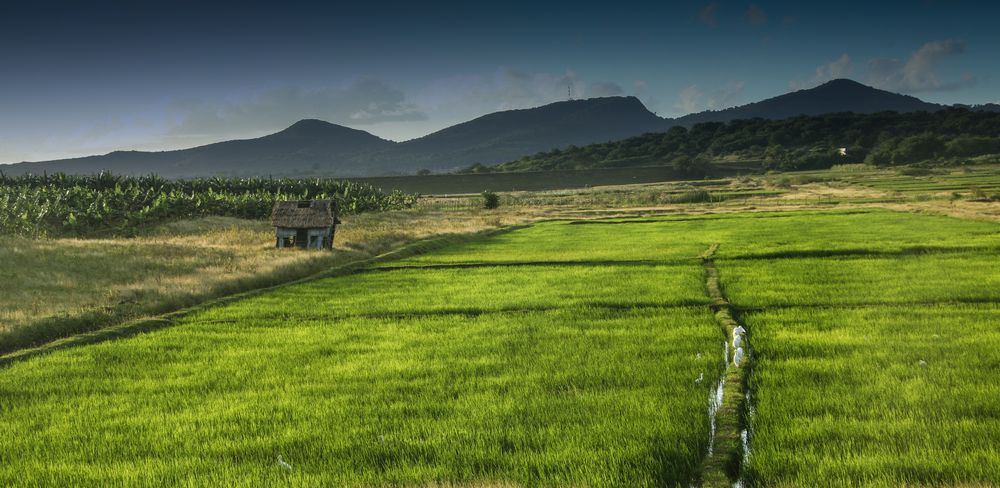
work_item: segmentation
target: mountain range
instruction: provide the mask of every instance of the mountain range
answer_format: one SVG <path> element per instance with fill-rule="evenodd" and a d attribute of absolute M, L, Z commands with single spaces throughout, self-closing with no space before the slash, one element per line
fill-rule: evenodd
<path fill-rule="evenodd" d="M 48 172 L 91 173 L 106 170 L 119 174 L 137 175 L 154 173 L 167 177 L 266 175 L 309 175 L 364 176 L 412 173 L 421 169 L 448 171 L 474 164 L 493 165 L 551 149 L 613 141 L 650 132 L 665 131 L 672 126 L 755 118 L 774 119 L 839 112 L 855 113 L 936 111 L 950 107 L 874 88 L 847 79 L 838 79 L 815 87 L 728 109 L 696 113 L 673 119 L 655 116 L 636 97 L 609 97 L 557 102 L 535 108 L 495 112 L 406 142 L 395 142 L 379 138 L 367 132 L 313 119 L 302 120 L 279 132 L 253 139 L 227 141 L 186 149 L 159 152 L 117 151 L 103 155 L 50 161 L 17 163 L 0 167 L 8 175 Z M 967 109 L 1000 111 L 1000 106 L 990 104 Z"/>

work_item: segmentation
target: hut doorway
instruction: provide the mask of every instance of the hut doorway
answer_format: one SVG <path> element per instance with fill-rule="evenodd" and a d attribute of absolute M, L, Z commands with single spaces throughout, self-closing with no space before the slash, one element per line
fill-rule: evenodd
<path fill-rule="evenodd" d="M 308 236 L 307 238 L 308 233 L 307 229 L 297 229 L 294 242 L 296 247 L 305 248 L 307 247 Z"/>

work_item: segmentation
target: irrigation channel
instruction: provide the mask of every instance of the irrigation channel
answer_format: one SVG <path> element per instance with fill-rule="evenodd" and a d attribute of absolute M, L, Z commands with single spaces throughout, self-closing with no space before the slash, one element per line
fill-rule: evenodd
<path fill-rule="evenodd" d="M 714 256 L 720 244 L 712 244 L 701 257 L 705 272 L 706 288 L 711 300 L 710 304 L 717 322 L 722 329 L 725 339 L 723 346 L 726 366 L 710 399 L 709 413 L 712 424 L 708 451 L 702 466 L 701 487 L 742 487 L 744 483 L 742 477 L 742 467 L 744 459 L 749 453 L 749 417 L 752 412 L 750 393 L 748 386 L 749 370 L 752 366 L 750 359 L 749 331 L 744 332 L 738 341 L 733 340 L 738 330 L 745 330 L 737 320 L 734 308 L 725 296 L 721 287 L 719 271 L 714 262 Z"/>

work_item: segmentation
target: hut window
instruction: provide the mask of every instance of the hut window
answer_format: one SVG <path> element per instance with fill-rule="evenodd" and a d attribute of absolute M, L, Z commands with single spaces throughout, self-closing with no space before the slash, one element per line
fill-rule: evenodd
<path fill-rule="evenodd" d="M 306 208 L 310 208 L 312 202 L 308 201 L 298 201 L 297 206 L 297 208 L 302 208 L 302 209 Z"/>

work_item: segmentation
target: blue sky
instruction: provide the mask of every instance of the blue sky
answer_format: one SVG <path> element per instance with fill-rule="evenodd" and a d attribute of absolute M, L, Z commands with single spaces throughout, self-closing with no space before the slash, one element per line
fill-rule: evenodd
<path fill-rule="evenodd" d="M 405 140 L 497 110 L 530 107 L 565 99 L 570 84 L 575 98 L 633 94 L 662 117 L 743 104 L 843 77 L 939 103 L 1000 103 L 998 7 L 977 2 L 916 0 L 903 2 L 661 2 L 643 7 L 623 2 L 594 6 L 507 2 L 460 6 L 406 5 L 344 6 L 302 3 L 102 2 L 83 4 L 51 2 L 0 7 L 0 163 L 106 153 L 116 149 L 172 149 L 275 132 L 302 118 L 318 118 L 369 131 L 386 139 Z"/>

